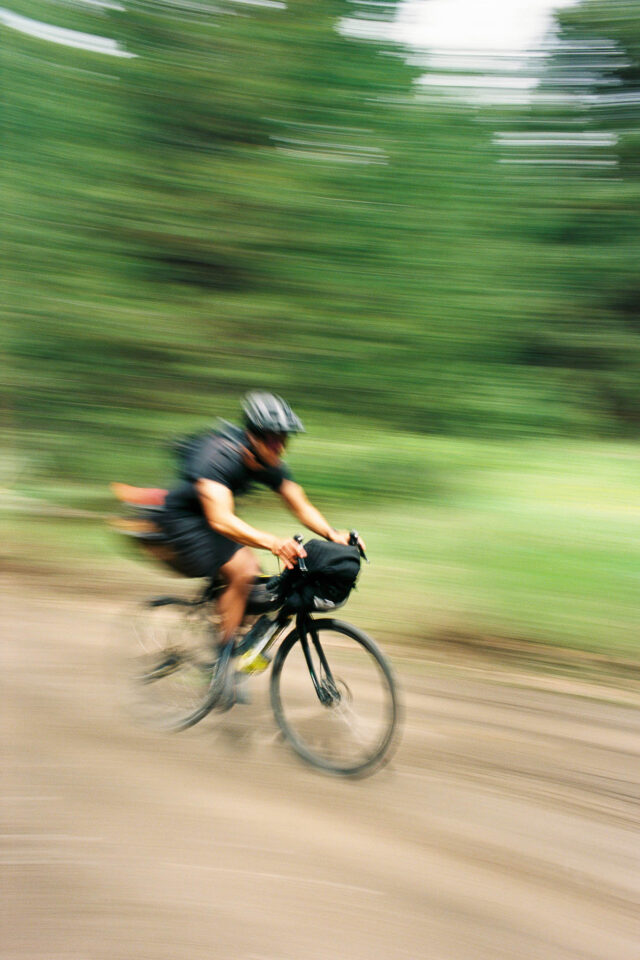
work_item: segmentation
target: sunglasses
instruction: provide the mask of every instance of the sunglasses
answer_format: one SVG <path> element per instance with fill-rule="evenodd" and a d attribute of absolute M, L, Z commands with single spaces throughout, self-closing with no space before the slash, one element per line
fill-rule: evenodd
<path fill-rule="evenodd" d="M 265 443 L 267 446 L 272 447 L 286 446 L 288 439 L 288 434 L 271 432 L 263 432 L 257 435 L 261 441 Z"/>

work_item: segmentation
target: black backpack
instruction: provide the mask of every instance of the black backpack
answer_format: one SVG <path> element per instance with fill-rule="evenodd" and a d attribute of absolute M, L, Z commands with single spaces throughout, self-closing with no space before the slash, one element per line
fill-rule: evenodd
<path fill-rule="evenodd" d="M 191 480 L 198 475 L 206 445 L 212 441 L 221 439 L 231 447 L 241 448 L 244 435 L 243 430 L 223 420 L 219 420 L 216 426 L 204 431 L 178 437 L 171 442 L 170 448 L 177 461 L 179 475 L 184 479 Z"/>

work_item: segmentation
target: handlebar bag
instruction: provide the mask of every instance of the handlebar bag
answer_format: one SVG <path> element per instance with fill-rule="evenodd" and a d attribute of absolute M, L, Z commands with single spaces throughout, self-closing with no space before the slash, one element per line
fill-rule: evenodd
<path fill-rule="evenodd" d="M 301 574 L 295 594 L 293 606 L 310 610 L 329 611 L 343 605 L 355 586 L 360 569 L 360 555 L 357 547 L 338 544 L 321 540 L 311 540 L 304 544 L 307 555 L 305 559 L 307 570 L 306 575 Z"/>

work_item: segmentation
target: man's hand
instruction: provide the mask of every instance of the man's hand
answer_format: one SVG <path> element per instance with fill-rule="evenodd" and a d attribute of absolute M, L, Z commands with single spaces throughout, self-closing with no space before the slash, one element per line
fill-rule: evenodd
<path fill-rule="evenodd" d="M 350 533 L 349 531 L 341 530 L 342 531 L 332 530 L 329 539 L 333 542 L 345 545 L 349 545 Z M 361 537 L 358 537 L 358 541 L 363 551 L 366 551 L 366 545 L 364 541 Z"/>
<path fill-rule="evenodd" d="M 273 537 L 273 541 L 270 547 L 271 552 L 282 561 L 286 569 L 294 569 L 298 558 L 307 556 L 305 548 L 292 538 L 284 539 Z"/>

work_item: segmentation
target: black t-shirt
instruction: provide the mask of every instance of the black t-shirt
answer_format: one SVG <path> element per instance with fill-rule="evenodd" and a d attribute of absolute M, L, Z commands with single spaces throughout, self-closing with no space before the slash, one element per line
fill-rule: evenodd
<path fill-rule="evenodd" d="M 169 493 L 165 505 L 167 512 L 174 516 L 189 514 L 204 516 L 200 500 L 195 487 L 196 482 L 200 479 L 207 479 L 224 485 L 236 496 L 244 493 L 255 483 L 260 483 L 277 492 L 285 479 L 291 479 L 291 474 L 285 464 L 281 463 L 275 467 L 265 467 L 257 471 L 249 469 L 244 462 L 245 449 L 249 448 L 249 442 L 245 432 L 238 428 L 220 433 L 214 433 L 203 441 L 201 446 L 186 465 L 184 481 Z"/>

